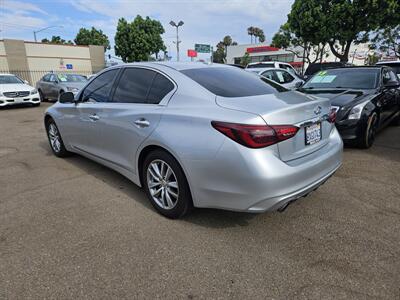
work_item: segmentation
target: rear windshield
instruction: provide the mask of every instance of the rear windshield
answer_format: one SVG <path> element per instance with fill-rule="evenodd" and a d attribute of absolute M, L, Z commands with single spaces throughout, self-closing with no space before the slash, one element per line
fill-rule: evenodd
<path fill-rule="evenodd" d="M 287 91 L 287 89 L 265 78 L 259 76 L 253 73 L 247 72 L 238 68 L 232 68 L 222 67 L 220 68 L 203 68 L 182 70 L 181 72 L 204 87 L 215 95 L 223 97 L 241 97 L 261 95 Z"/>
<path fill-rule="evenodd" d="M 336 63 L 332 62 L 334 63 L 329 63 L 323 64 L 325 63 L 320 64 L 318 63 L 314 64 L 310 64 L 305 73 L 305 75 L 312 75 L 319 71 L 324 70 L 336 68 L 344 67 L 344 64 L 339 62 Z"/>
<path fill-rule="evenodd" d="M 379 81 L 380 69 L 363 69 L 342 68 L 340 69 L 332 69 L 321 71 L 316 74 L 308 81 L 302 86 L 303 89 L 324 88 L 341 88 L 364 89 L 375 89 Z"/>

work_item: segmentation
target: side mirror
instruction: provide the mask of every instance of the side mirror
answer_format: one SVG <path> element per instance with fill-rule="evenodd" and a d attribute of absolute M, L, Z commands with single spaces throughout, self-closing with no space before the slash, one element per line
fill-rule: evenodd
<path fill-rule="evenodd" d="M 391 80 L 389 81 L 385 84 L 384 85 L 385 88 L 396 88 L 400 86 L 400 83 L 399 82 L 394 80 Z"/>
<path fill-rule="evenodd" d="M 62 93 L 59 97 L 59 102 L 62 103 L 71 103 L 75 102 L 75 97 L 73 93 L 71 92 L 66 92 Z"/>
<path fill-rule="evenodd" d="M 305 82 L 299 81 L 295 83 L 295 88 L 300 88 L 304 83 Z"/>

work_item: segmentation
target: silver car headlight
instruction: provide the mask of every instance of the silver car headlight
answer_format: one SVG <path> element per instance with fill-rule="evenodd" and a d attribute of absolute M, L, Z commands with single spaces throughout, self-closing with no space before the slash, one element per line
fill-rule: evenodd
<path fill-rule="evenodd" d="M 38 92 L 38 90 L 36 89 L 34 89 L 30 91 L 30 95 L 37 94 Z"/>
<path fill-rule="evenodd" d="M 360 119 L 361 117 L 362 112 L 364 108 L 370 101 L 370 100 L 363 102 L 357 105 L 352 108 L 349 114 L 348 119 L 352 120 L 356 119 Z"/>
<path fill-rule="evenodd" d="M 67 87 L 67 91 L 74 92 L 76 92 L 80 89 L 73 87 Z"/>

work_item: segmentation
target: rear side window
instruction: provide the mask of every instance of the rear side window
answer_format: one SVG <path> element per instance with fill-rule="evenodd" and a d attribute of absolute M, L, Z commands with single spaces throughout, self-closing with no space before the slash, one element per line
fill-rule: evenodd
<path fill-rule="evenodd" d="M 277 70 L 279 71 L 275 71 L 279 83 L 288 83 L 294 80 L 294 77 L 287 72 L 285 71 L 281 71 Z"/>
<path fill-rule="evenodd" d="M 48 82 L 50 79 L 50 74 L 46 74 L 43 78 L 42 80 Z"/>
<path fill-rule="evenodd" d="M 253 73 L 232 67 L 231 68 L 225 67 L 208 67 L 210 68 L 189 69 L 180 71 L 184 74 L 214 94 L 223 97 L 241 97 L 261 95 L 287 91 L 287 89 Z"/>
<path fill-rule="evenodd" d="M 148 103 L 153 104 L 157 104 L 170 92 L 174 89 L 174 86 L 172 82 L 161 74 L 157 74 L 155 77 L 147 99 L 148 99 Z"/>
<path fill-rule="evenodd" d="M 114 94 L 112 102 L 123 103 L 147 103 L 147 97 L 152 83 L 154 78 L 157 73 L 153 71 L 147 69 L 137 68 L 126 68 L 123 73 L 120 79 L 117 87 Z"/>
<path fill-rule="evenodd" d="M 83 101 L 92 100 L 98 102 L 104 102 L 108 101 L 115 77 L 117 74 L 119 69 L 114 69 L 104 73 L 93 79 L 83 92 L 81 98 Z"/>

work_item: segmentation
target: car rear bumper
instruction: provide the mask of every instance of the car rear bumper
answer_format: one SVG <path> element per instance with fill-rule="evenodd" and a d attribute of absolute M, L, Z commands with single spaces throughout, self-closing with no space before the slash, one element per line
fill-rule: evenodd
<path fill-rule="evenodd" d="M 194 201 L 195 207 L 203 207 L 218 208 L 237 211 L 260 212 L 277 210 L 283 207 L 289 202 L 299 198 L 314 190 L 323 183 L 340 167 L 342 160 L 343 143 L 336 129 L 334 127 L 330 134 L 328 143 L 318 150 L 301 158 L 286 162 L 280 160 L 276 145 L 261 149 L 251 149 L 243 147 L 228 139 L 224 143 L 214 161 L 207 163 L 203 161 L 186 161 L 185 166 Z"/>
<path fill-rule="evenodd" d="M 0 97 L 0 107 L 16 105 L 29 104 L 36 104 L 40 103 L 40 97 L 38 93 L 35 94 L 26 96 L 27 97 L 18 98 L 14 98 Z"/>

